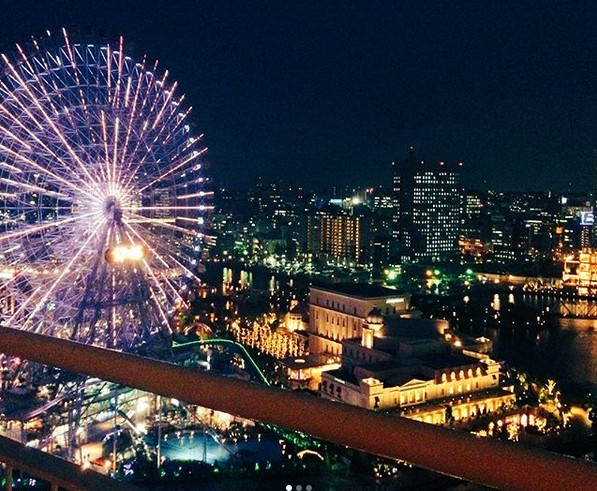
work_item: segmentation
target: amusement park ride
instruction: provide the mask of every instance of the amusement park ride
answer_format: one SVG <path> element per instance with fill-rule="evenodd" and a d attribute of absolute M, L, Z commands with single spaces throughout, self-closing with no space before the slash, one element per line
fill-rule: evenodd
<path fill-rule="evenodd" d="M 190 110 L 158 63 L 130 56 L 121 37 L 115 42 L 93 42 L 77 34 L 72 40 L 65 29 L 16 46 L 15 56 L 1 55 L 0 100 L 0 301 L 2 325 L 83 343 L 164 358 L 169 355 L 172 315 L 187 302 L 184 286 L 195 282 L 203 218 L 210 208 L 202 157 L 206 150 L 201 135 L 194 134 L 188 118 Z M 141 404 L 147 408 L 146 397 L 106 383 L 33 365 L 0 353 L 2 385 L 0 399 L 4 433 L 26 432 L 27 427 L 43 425 L 39 440 L 30 443 L 39 447 L 61 446 L 71 459 L 82 461 L 80 441 L 88 430 L 86 423 L 102 412 L 121 413 Z M 32 402 L 24 407 L 10 401 L 17 398 Z"/>

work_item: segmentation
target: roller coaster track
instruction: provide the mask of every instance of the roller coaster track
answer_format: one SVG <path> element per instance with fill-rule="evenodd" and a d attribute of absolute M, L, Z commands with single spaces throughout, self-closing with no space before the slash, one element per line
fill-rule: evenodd
<path fill-rule="evenodd" d="M 239 343 L 231 340 L 220 338 L 210 339 L 212 338 L 182 343 L 173 343 L 173 349 L 195 346 L 222 346 L 233 349 L 236 352 L 242 357 L 247 365 L 255 377 L 261 381 L 264 385 L 269 386 L 271 385 L 262 370 L 258 366 L 245 347 Z"/>

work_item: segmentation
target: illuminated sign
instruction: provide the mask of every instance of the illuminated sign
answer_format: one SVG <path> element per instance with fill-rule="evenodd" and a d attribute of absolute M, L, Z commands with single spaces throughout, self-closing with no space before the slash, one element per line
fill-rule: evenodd
<path fill-rule="evenodd" d="M 594 225 L 594 212 L 592 211 L 583 211 L 580 213 L 581 219 L 581 225 Z"/>

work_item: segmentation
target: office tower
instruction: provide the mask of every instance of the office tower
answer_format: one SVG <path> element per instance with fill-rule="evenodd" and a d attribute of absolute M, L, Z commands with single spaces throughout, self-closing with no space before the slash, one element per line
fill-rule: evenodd
<path fill-rule="evenodd" d="M 459 250 L 457 242 L 460 224 L 461 196 L 460 181 L 460 171 L 462 164 L 450 165 L 444 162 L 434 163 L 416 159 L 414 148 L 410 147 L 407 158 L 403 162 L 393 163 L 394 214 L 393 223 L 393 237 L 397 243 L 399 256 L 403 262 L 434 262 L 447 260 L 455 256 Z"/>

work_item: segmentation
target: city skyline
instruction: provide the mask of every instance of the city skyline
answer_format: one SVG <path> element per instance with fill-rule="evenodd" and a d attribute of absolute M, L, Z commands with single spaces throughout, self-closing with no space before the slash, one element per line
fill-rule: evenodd
<path fill-rule="evenodd" d="M 588 82 L 590 71 L 570 72 L 588 52 L 560 53 L 563 44 L 577 45 L 589 21 L 574 5 L 563 22 L 550 22 L 560 7 L 518 19 L 519 7 L 412 6 L 384 1 L 373 9 L 347 3 L 277 3 L 263 8 L 233 3 L 102 0 L 90 5 L 58 0 L 45 10 L 27 0 L 7 7 L 0 25 L 0 476 L 4 488 L 133 489 L 233 485 L 247 489 L 352 489 L 362 484 L 385 488 L 450 489 L 483 485 L 500 489 L 589 489 L 597 479 L 597 412 L 597 223 L 586 185 L 596 185 L 597 150 L 587 170 L 580 163 L 591 139 L 590 84 L 577 91 L 558 90 L 558 101 L 536 105 L 557 84 Z M 572 192 L 518 192 L 514 188 L 560 188 L 565 177 Z M 504 69 L 502 53 L 486 51 L 497 44 L 510 50 L 514 61 Z M 546 19 L 529 33 L 517 30 L 538 16 Z M 547 82 L 532 93 L 524 90 L 541 73 Z M 567 153 L 560 147 L 575 135 L 580 143 Z M 494 183 L 508 191 L 479 190 Z M 478 165 L 467 165 L 466 151 Z"/>
<path fill-rule="evenodd" d="M 122 34 L 136 49 L 160 60 L 179 82 L 194 109 L 191 118 L 198 130 L 205 133 L 216 186 L 237 186 L 261 176 L 266 180 L 285 178 L 292 184 L 318 188 L 346 184 L 357 185 L 390 184 L 392 160 L 402 159 L 412 144 L 423 158 L 464 162 L 463 185 L 472 188 L 525 189 L 589 189 L 593 178 L 593 150 L 597 143 L 597 127 L 592 102 L 597 97 L 592 81 L 597 73 L 594 55 L 597 39 L 592 29 L 597 12 L 592 4 L 554 4 L 540 10 L 511 2 L 481 6 L 466 2 L 458 6 L 384 2 L 373 8 L 364 4 L 275 3 L 259 10 L 238 2 L 212 4 L 182 1 L 173 6 L 165 2 L 103 2 L 91 5 L 58 1 L 51 11 L 28 1 L 5 5 L 0 38 L 3 53 L 14 50 L 14 43 L 46 29 L 75 26 L 88 27 L 112 37 Z"/>

